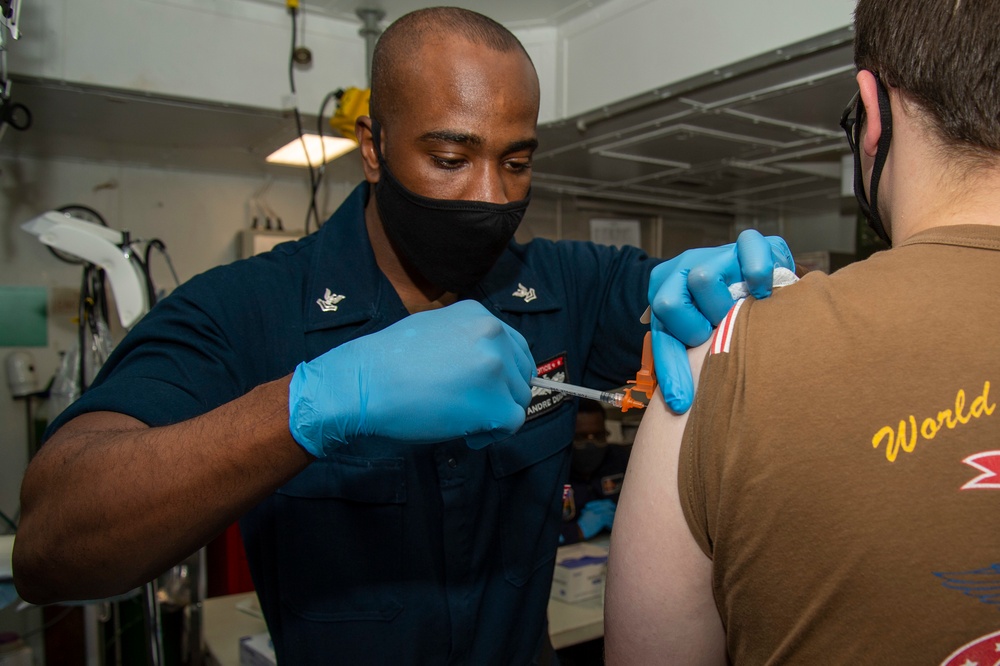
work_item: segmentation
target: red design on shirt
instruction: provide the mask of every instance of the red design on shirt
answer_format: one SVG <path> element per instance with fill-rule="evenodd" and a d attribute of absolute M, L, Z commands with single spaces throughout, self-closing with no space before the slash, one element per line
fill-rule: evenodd
<path fill-rule="evenodd" d="M 963 646 L 943 661 L 941 666 L 968 666 L 972 664 L 980 666 L 994 666 L 1000 662 L 1000 630 L 975 640 Z"/>
<path fill-rule="evenodd" d="M 966 458 L 962 461 L 984 473 L 962 486 L 962 490 L 977 489 L 1000 489 L 1000 451 L 990 451 L 976 454 Z"/>
<path fill-rule="evenodd" d="M 731 309 L 715 331 L 713 337 L 709 354 L 724 353 L 728 353 L 730 350 L 731 341 L 737 315 L 745 299 L 739 299 Z"/>

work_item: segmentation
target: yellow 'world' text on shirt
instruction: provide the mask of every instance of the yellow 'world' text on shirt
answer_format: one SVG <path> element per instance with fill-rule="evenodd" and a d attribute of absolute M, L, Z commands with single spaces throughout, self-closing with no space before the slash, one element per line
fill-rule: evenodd
<path fill-rule="evenodd" d="M 954 411 L 947 409 L 938 413 L 937 418 L 924 418 L 918 430 L 916 416 L 910 415 L 908 420 L 900 420 L 898 430 L 889 425 L 882 428 L 872 437 L 873 448 L 878 449 L 884 440 L 886 444 L 885 453 L 888 462 L 895 462 L 900 449 L 907 453 L 912 453 L 916 447 L 918 436 L 926 440 L 932 440 L 942 428 L 954 429 L 957 425 L 969 423 L 971 419 L 992 415 L 996 407 L 996 403 L 990 404 L 988 397 L 990 382 L 986 380 L 982 394 L 974 399 L 969 408 L 967 413 L 963 412 L 965 408 L 966 396 L 964 389 L 960 389 L 956 395 Z"/>

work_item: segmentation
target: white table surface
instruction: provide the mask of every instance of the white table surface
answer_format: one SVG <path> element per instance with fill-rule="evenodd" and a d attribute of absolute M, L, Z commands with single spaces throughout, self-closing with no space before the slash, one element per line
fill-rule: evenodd
<path fill-rule="evenodd" d="M 206 650 L 209 656 L 208 664 L 217 664 L 221 666 L 239 666 L 239 641 L 242 637 L 267 632 L 267 627 L 263 619 L 240 609 L 259 609 L 255 592 L 245 593 L 208 598 L 203 603 L 203 633 Z"/>

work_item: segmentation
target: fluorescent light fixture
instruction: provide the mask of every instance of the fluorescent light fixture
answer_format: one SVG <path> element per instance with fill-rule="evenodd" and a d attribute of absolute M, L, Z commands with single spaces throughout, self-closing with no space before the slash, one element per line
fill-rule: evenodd
<path fill-rule="evenodd" d="M 343 155 L 357 147 L 357 142 L 348 138 L 305 133 L 301 138 L 297 137 L 272 153 L 266 158 L 266 162 L 305 167 L 311 165 L 315 167 L 322 163 L 329 162 Z"/>

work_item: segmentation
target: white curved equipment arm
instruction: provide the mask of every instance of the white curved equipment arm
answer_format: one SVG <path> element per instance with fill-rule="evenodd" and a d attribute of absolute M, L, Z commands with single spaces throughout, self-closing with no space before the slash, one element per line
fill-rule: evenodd
<path fill-rule="evenodd" d="M 127 329 L 136 323 L 149 309 L 145 277 L 131 258 L 128 249 L 121 248 L 124 238 L 122 233 L 97 224 L 86 222 L 57 211 L 50 211 L 22 224 L 22 229 L 37 236 L 42 243 L 67 253 L 72 254 L 103 269 L 110 282 L 118 313 L 122 326 Z"/>

